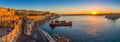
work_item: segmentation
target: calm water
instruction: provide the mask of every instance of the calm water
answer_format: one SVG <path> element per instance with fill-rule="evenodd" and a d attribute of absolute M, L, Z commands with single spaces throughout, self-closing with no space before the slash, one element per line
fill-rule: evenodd
<path fill-rule="evenodd" d="M 104 16 L 60 16 L 62 17 L 58 19 L 60 20 L 64 20 L 71 21 L 73 22 L 73 26 L 71 27 L 67 26 L 69 27 L 62 27 L 50 28 L 49 25 L 50 22 L 47 22 L 41 26 L 41 30 L 42 29 L 46 31 L 50 34 L 52 35 L 54 33 L 61 35 L 65 37 L 70 38 L 70 41 L 73 42 L 120 42 L 120 19 L 116 20 L 112 20 L 104 18 Z"/>

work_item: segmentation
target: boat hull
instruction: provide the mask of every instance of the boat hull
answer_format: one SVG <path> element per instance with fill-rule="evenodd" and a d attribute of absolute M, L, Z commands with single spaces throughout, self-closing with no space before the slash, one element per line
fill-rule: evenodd
<path fill-rule="evenodd" d="M 50 24 L 50 27 L 62 26 L 72 26 L 72 23 L 67 23 L 63 24 Z"/>

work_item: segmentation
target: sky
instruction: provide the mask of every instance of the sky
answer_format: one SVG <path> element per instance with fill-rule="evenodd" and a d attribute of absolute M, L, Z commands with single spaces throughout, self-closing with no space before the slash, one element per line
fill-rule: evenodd
<path fill-rule="evenodd" d="M 93 11 L 95 11 L 99 13 L 120 13 L 120 0 L 0 0 L 0 7 L 12 8 L 17 9 L 22 9 L 33 10 L 48 11 L 60 14 L 88 14 Z"/>

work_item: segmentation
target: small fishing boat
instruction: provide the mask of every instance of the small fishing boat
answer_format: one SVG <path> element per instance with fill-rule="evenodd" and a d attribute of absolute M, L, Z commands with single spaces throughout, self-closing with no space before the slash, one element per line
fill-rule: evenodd
<path fill-rule="evenodd" d="M 64 21 L 66 20 L 61 21 L 55 20 L 57 21 L 51 21 L 51 23 L 49 24 L 51 27 L 62 26 L 72 26 L 72 21 L 68 22 Z"/>
<path fill-rule="evenodd" d="M 55 34 L 54 33 L 53 38 L 58 42 L 70 42 L 70 39 L 68 38 L 66 38 L 62 36 Z"/>

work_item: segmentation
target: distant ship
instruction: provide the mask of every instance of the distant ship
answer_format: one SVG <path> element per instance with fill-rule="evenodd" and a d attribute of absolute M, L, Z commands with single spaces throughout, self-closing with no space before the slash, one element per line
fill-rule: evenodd
<path fill-rule="evenodd" d="M 116 19 L 120 18 L 120 14 L 109 14 L 105 16 L 105 18 L 112 19 Z"/>

